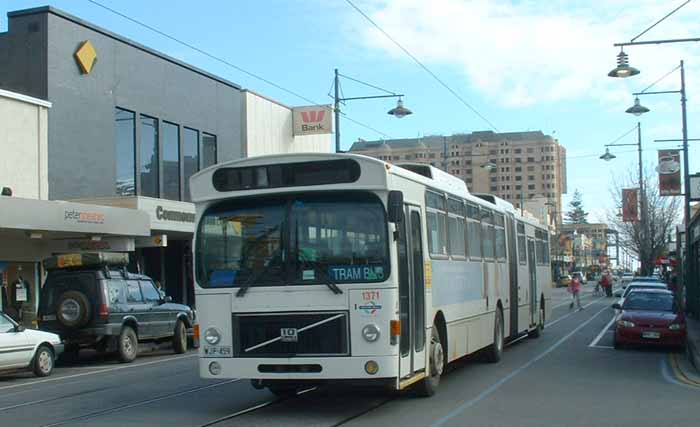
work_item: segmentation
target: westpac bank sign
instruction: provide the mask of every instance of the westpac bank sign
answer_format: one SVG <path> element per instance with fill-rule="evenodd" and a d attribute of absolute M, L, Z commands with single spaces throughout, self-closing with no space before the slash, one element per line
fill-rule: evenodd
<path fill-rule="evenodd" d="M 322 105 L 318 106 L 313 106 L 297 107 L 293 108 L 293 135 L 296 136 L 318 134 L 329 134 L 333 132 L 332 127 L 332 109 L 330 105 Z"/>

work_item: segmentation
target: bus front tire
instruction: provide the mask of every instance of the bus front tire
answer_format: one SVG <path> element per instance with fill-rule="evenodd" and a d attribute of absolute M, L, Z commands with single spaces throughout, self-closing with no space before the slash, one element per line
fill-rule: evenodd
<path fill-rule="evenodd" d="M 486 360 L 491 363 L 497 363 L 501 360 L 503 351 L 504 343 L 504 337 L 503 316 L 502 312 L 500 308 L 498 308 L 495 315 L 494 330 L 494 343 L 487 347 L 486 354 Z"/>
<path fill-rule="evenodd" d="M 431 338 L 427 356 L 429 357 L 429 370 L 426 376 L 417 386 L 417 394 L 422 397 L 428 397 L 434 395 L 439 385 L 441 376 L 444 371 L 445 365 L 445 356 L 437 326 L 434 324 L 431 331 Z"/>

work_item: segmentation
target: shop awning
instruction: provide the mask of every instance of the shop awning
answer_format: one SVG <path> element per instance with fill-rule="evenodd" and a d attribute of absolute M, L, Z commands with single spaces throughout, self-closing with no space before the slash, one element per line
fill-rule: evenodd
<path fill-rule="evenodd" d="M 60 232 L 105 235 L 134 236 L 150 236 L 150 219 L 148 214 L 142 211 L 131 209 L 62 201 L 55 201 L 28 199 L 12 197 L 0 197 L 0 229 L 21 230 L 29 232 Z"/>

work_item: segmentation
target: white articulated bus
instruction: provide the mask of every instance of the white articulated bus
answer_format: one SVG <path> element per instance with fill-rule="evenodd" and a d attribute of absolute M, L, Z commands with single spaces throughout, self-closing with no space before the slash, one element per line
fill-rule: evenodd
<path fill-rule="evenodd" d="M 205 378 L 250 378 L 257 387 L 267 387 L 276 394 L 288 394 L 306 385 L 342 380 L 375 382 L 399 390 L 414 385 L 422 395 L 433 395 L 447 363 L 480 350 L 493 362 L 500 360 L 504 342 L 527 334 L 538 337 L 550 310 L 549 290 L 551 286 L 548 232 L 534 220 L 520 216 L 511 204 L 491 196 L 470 194 L 464 182 L 428 165 L 392 165 L 370 157 L 347 154 L 290 154 L 243 159 L 205 169 L 191 178 L 192 198 L 196 204 L 195 267 L 197 309 L 201 335 L 199 354 L 200 375 Z"/>

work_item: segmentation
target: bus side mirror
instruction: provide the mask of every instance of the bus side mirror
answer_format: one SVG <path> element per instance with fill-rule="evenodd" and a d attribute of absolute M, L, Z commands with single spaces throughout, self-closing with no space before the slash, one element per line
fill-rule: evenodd
<path fill-rule="evenodd" d="M 403 193 L 400 191 L 393 190 L 389 192 L 387 208 L 388 212 L 388 221 L 394 223 L 401 222 L 403 215 Z"/>

